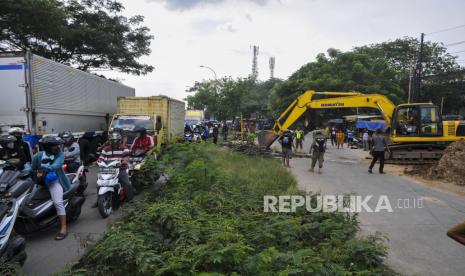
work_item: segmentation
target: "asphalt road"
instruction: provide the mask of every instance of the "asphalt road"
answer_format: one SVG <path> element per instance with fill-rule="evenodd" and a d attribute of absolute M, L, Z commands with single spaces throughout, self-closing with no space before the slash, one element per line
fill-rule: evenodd
<path fill-rule="evenodd" d="M 87 175 L 89 185 L 85 192 L 86 200 L 82 208 L 82 212 L 78 220 L 69 226 L 69 236 L 64 240 L 55 242 L 54 238 L 58 230 L 58 226 L 44 231 L 26 236 L 27 245 L 26 250 L 28 257 L 23 267 L 24 275 L 50 275 L 61 270 L 68 265 L 72 264 L 78 260 L 84 253 L 87 246 L 96 242 L 104 234 L 108 224 L 118 216 L 118 211 L 106 219 L 103 219 L 96 208 L 91 208 L 91 206 L 96 200 L 96 169 L 94 166 Z"/>
<path fill-rule="evenodd" d="M 361 212 L 359 216 L 361 231 L 362 235 L 373 234 L 378 231 L 387 236 L 389 248 L 387 262 L 390 267 L 404 275 L 464 275 L 465 267 L 465 246 L 459 244 L 446 236 L 447 229 L 465 220 L 465 198 L 434 190 L 403 177 L 389 174 L 381 175 L 377 173 L 377 167 L 375 167 L 375 173 L 371 175 L 367 173 L 367 165 L 363 158 L 366 154 L 361 151 L 347 148 L 338 150 L 329 146 L 325 159 L 323 174 L 309 173 L 310 159 L 304 158 L 295 158 L 291 160 L 291 170 L 298 180 L 300 189 L 312 193 L 331 194 L 356 194 L 364 196 L 370 195 L 374 196 L 368 205 L 373 209 L 377 205 L 379 197 L 383 195 L 387 196 L 394 212 L 385 211 L 378 213 Z M 423 202 L 422 209 L 418 206 L 417 202 Z"/>

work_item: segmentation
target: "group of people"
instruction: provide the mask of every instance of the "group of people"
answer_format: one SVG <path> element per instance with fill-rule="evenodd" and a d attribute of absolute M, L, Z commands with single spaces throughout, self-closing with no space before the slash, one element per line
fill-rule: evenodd
<path fill-rule="evenodd" d="M 15 127 L 9 130 L 8 134 L 0 136 L 0 159 L 9 162 L 24 173 L 30 174 L 37 183 L 45 185 L 48 188 L 59 219 L 60 229 L 54 239 L 61 240 L 67 237 L 67 231 L 66 212 L 63 200 L 63 196 L 64 192 L 71 188 L 71 184 L 63 168 L 63 164 L 67 163 L 67 173 L 72 173 L 76 172 L 81 164 L 81 155 L 80 148 L 72 133 L 68 132 L 64 132 L 56 136 L 47 135 L 40 139 L 39 143 L 40 149 L 36 154 L 32 155 L 32 150 L 29 144 L 23 140 L 24 131 L 20 128 Z M 118 132 L 114 132 L 109 135 L 108 140 L 101 150 L 99 160 L 112 160 L 116 159 L 121 160 L 121 164 L 122 168 L 127 168 L 130 152 L 142 151 L 146 152 L 154 147 L 154 142 L 153 137 L 149 136 L 144 128 L 137 129 L 138 135 L 133 142 L 129 150 L 124 143 L 122 135 Z M 125 190 L 127 199 L 131 200 L 133 196 L 133 190 L 126 170 L 120 170 L 120 182 Z"/>
<path fill-rule="evenodd" d="M 214 124 L 208 123 L 205 125 L 200 124 L 194 125 L 190 125 L 186 123 L 185 125 L 184 132 L 192 135 L 192 141 L 195 141 L 197 137 L 203 141 L 207 141 L 212 136 L 213 143 L 217 145 L 220 133 L 220 127 L 223 137 L 223 142 L 227 141 L 229 129 L 228 125 L 224 122 L 221 127 L 219 124 Z"/>
<path fill-rule="evenodd" d="M 336 148 L 340 149 L 344 148 L 344 144 L 347 140 L 347 147 L 352 147 L 354 142 L 355 134 L 355 130 L 348 128 L 345 133 L 342 129 L 338 129 L 334 127 L 328 128 L 328 126 L 325 130 L 326 134 L 325 133 L 326 138 L 330 139 L 333 147 L 338 147 Z"/>
<path fill-rule="evenodd" d="M 329 137 L 333 146 L 337 146 L 338 149 L 343 147 L 346 134 L 339 129 L 331 128 L 332 129 L 327 128 L 323 130 L 318 129 L 313 132 L 313 140 L 309 152 L 312 160 L 309 171 L 313 172 L 317 162 L 318 162 L 318 172 L 321 173 L 322 171 L 324 160 L 324 155 L 326 151 L 326 144 Z M 363 145 L 364 150 L 366 151 L 370 150 L 370 152 L 373 157 L 368 170 L 369 173 L 373 173 L 373 168 L 378 160 L 380 164 L 379 169 L 379 174 L 384 174 L 385 150 L 390 151 L 389 150 L 386 138 L 379 128 L 374 135 L 369 135 L 368 130 L 365 130 L 362 135 Z M 289 130 L 284 131 L 282 135 L 279 138 L 282 148 L 282 162 L 284 167 L 289 167 L 289 161 L 292 157 L 293 153 L 293 149 L 297 152 L 301 152 L 303 148 L 304 132 L 299 126 L 294 132 L 294 133 Z M 351 129 L 347 129 L 347 142 L 349 147 L 352 146 L 353 140 L 354 142 L 355 132 Z"/>
<path fill-rule="evenodd" d="M 282 146 L 282 162 L 285 167 L 290 167 L 289 161 L 292 157 L 293 153 L 293 149 L 299 152 L 303 150 L 304 132 L 300 127 L 293 133 L 289 130 L 287 130 L 279 137 L 279 141 Z M 326 142 L 327 140 L 322 130 L 316 130 L 313 137 L 313 141 L 310 147 L 309 153 L 312 157 L 311 167 L 310 167 L 309 171 L 313 172 L 317 162 L 318 162 L 318 172 L 321 173 L 323 166 L 324 158 L 324 154 L 326 150 Z M 295 145 L 293 144 L 295 139 Z"/>

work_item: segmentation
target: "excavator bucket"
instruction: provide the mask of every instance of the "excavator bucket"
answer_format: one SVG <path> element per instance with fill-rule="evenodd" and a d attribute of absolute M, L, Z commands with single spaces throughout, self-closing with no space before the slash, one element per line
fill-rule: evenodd
<path fill-rule="evenodd" d="M 270 130 L 263 130 L 259 132 L 257 136 L 259 145 L 260 147 L 264 147 L 268 149 L 278 137 Z"/>

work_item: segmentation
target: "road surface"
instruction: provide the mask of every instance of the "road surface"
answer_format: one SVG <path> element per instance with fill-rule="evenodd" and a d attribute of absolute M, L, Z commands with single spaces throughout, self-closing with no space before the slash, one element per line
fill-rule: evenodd
<path fill-rule="evenodd" d="M 60 241 L 55 241 L 54 238 L 58 231 L 58 227 L 36 233 L 26 236 L 26 250 L 28 257 L 23 267 L 24 275 L 36 275 L 41 276 L 50 275 L 77 261 L 82 256 L 85 251 L 86 247 L 101 238 L 107 228 L 107 225 L 117 217 L 118 212 L 106 219 L 102 219 L 96 208 L 91 208 L 91 206 L 96 200 L 96 169 L 94 166 L 87 175 L 89 185 L 85 193 L 86 197 L 86 201 L 82 207 L 82 212 L 80 218 L 69 226 L 69 233 L 67 239 Z"/>
<path fill-rule="evenodd" d="M 337 150 L 329 145 L 325 158 L 323 174 L 309 173 L 310 159 L 304 158 L 295 158 L 291 160 L 291 172 L 297 177 L 300 189 L 312 193 L 331 194 L 348 194 L 353 193 L 364 196 L 372 194 L 375 201 L 371 200 L 368 205 L 374 209 L 381 195 L 386 195 L 393 208 L 393 212 L 386 212 L 375 213 L 361 212 L 359 217 L 361 231 L 363 235 L 372 234 L 378 231 L 386 235 L 389 240 L 387 244 L 389 247 L 387 263 L 394 270 L 404 275 L 464 275 L 465 267 L 465 246 L 459 244 L 446 236 L 447 229 L 456 224 L 465 220 L 465 198 L 434 190 L 403 177 L 389 174 L 379 175 L 376 166 L 372 175 L 367 173 L 367 165 L 364 159 L 365 154 L 362 150 L 346 149 Z M 414 203 L 423 202 L 422 208 L 413 208 Z M 305 141 L 311 141 L 309 136 Z"/>

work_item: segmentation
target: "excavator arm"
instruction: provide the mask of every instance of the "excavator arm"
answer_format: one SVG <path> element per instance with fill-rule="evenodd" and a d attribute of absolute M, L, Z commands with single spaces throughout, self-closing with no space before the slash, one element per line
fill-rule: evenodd
<path fill-rule="evenodd" d="M 392 116 L 395 106 L 388 98 L 380 94 L 366 94 L 355 92 L 317 92 L 310 90 L 307 91 L 292 102 L 276 121 L 272 129 L 274 135 L 280 136 L 284 131 L 290 127 L 309 109 L 349 108 L 365 107 L 376 109 L 380 111 L 385 121 L 390 125 L 392 120 Z M 316 95 L 321 95 L 328 96 L 328 98 L 318 99 L 312 99 Z"/>

